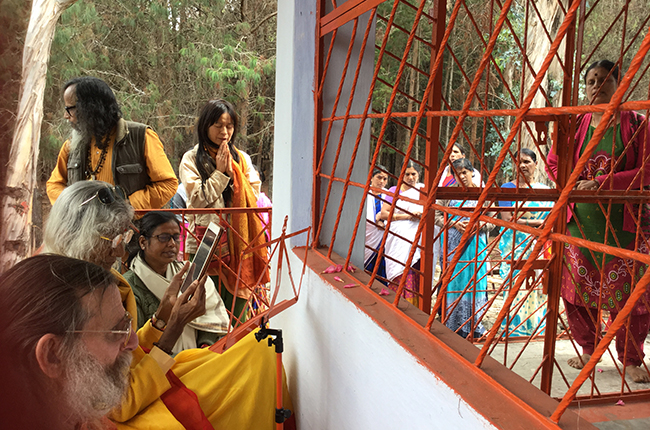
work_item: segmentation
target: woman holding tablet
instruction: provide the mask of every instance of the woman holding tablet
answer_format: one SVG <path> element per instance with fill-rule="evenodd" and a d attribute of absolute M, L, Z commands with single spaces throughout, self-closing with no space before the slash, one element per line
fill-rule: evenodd
<path fill-rule="evenodd" d="M 185 265 L 178 260 L 180 225 L 175 215 L 169 212 L 155 211 L 146 214 L 140 220 L 140 235 L 137 240 L 138 247 L 130 255 L 130 270 L 124 274 L 124 278 L 128 281 L 132 288 L 136 299 L 138 330 L 151 318 L 154 325 L 158 323 L 155 313 L 172 279 Z M 212 344 L 228 331 L 228 316 L 221 297 L 217 294 L 213 281 L 208 278 L 205 285 L 206 297 L 206 313 L 186 325 L 181 336 L 173 348 L 173 352 L 177 353 L 184 349 L 208 346 Z"/>

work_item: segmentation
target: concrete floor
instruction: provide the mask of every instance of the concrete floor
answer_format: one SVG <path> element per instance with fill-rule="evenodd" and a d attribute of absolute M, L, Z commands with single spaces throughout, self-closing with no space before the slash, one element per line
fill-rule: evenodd
<path fill-rule="evenodd" d="M 591 380 L 587 380 L 578 391 L 578 397 L 609 394 L 611 399 L 597 403 L 579 402 L 569 408 L 582 416 L 601 430 L 650 430 L 650 402 L 643 399 L 632 401 L 627 397 L 624 405 L 617 405 L 620 393 L 630 394 L 642 390 L 650 390 L 650 383 L 635 383 L 628 377 L 624 383 L 621 374 L 623 368 L 618 360 L 613 342 L 608 351 L 597 366 Z M 532 341 L 527 345 L 523 342 L 498 343 L 490 352 L 490 356 L 505 365 L 537 387 L 540 385 L 541 371 L 537 371 L 543 356 L 543 337 L 538 341 Z M 572 383 L 581 371 L 567 365 L 567 360 L 578 355 L 570 339 L 561 339 L 556 342 L 555 356 L 557 364 L 554 369 L 551 396 L 558 399 L 564 396 Z M 503 301 L 503 297 L 496 297 L 493 305 L 483 320 L 484 326 L 489 329 L 499 312 Z M 488 290 L 497 289 L 502 280 L 498 276 L 488 276 Z M 650 334 L 645 340 L 646 364 L 650 370 Z M 494 297 L 488 292 L 489 300 Z M 435 275 L 439 277 L 439 268 Z M 480 349 L 482 344 L 475 344 Z"/>
<path fill-rule="evenodd" d="M 614 360 L 616 356 L 615 348 L 611 346 L 609 351 L 597 366 L 593 381 L 586 381 L 578 392 L 578 396 L 589 396 L 593 391 L 594 395 L 609 393 L 616 393 L 650 389 L 650 384 L 644 383 L 636 383 L 630 380 L 624 385 L 619 371 L 623 370 L 619 362 Z M 490 354 L 495 359 L 512 369 L 516 373 L 528 380 L 535 386 L 539 386 L 541 371 L 531 380 L 541 362 L 543 354 L 543 341 L 534 341 L 529 343 L 519 358 L 517 357 L 526 343 L 509 343 L 506 348 L 504 343 L 498 344 Z M 568 359 L 577 355 L 570 340 L 561 339 L 556 342 L 556 360 L 559 366 L 554 369 L 551 396 L 557 398 L 563 397 L 569 387 L 568 383 L 572 383 L 581 371 L 571 367 L 567 363 Z M 650 352 L 650 335 L 645 341 L 645 350 Z"/>
<path fill-rule="evenodd" d="M 612 421 L 596 422 L 592 424 L 601 430 L 646 430 L 650 429 L 650 418 L 643 419 L 621 420 Z"/>

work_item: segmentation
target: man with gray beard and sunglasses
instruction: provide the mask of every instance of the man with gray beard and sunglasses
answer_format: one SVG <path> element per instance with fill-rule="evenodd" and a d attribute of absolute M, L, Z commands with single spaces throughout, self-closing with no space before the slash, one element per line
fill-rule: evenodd
<path fill-rule="evenodd" d="M 20 262 L 0 277 L 0 368 L 4 370 L 0 390 L 0 421 L 3 429 L 47 428 L 56 430 L 109 428 L 114 426 L 104 417 L 110 410 L 120 404 L 129 382 L 128 378 L 132 352 L 138 345 L 138 340 L 132 328 L 132 317 L 125 311 L 113 274 L 94 264 L 58 255 L 40 255 Z"/>
<path fill-rule="evenodd" d="M 58 156 L 57 163 L 47 183 L 47 194 L 53 205 L 63 190 L 76 182 L 88 180 L 101 180 L 120 187 L 125 191 L 134 209 L 155 209 L 163 207 L 176 193 L 178 182 L 173 169 L 164 151 L 164 147 L 158 136 L 149 126 L 123 119 L 120 107 L 112 90 L 107 83 L 96 77 L 84 76 L 68 80 L 63 87 L 63 115 L 72 128 L 71 138 L 63 143 Z"/>

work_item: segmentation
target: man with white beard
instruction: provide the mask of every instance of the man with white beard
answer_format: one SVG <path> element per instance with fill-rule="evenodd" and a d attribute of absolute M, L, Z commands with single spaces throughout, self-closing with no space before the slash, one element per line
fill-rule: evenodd
<path fill-rule="evenodd" d="M 20 262 L 0 277 L 0 369 L 4 369 L 0 391 L 0 421 L 3 429 L 21 428 L 76 429 L 95 429 L 108 428 L 113 425 L 104 418 L 109 410 L 120 404 L 128 384 L 128 376 L 133 350 L 138 346 L 138 339 L 132 328 L 132 318 L 124 309 L 114 277 L 101 267 L 84 261 L 56 255 L 40 255 Z"/>

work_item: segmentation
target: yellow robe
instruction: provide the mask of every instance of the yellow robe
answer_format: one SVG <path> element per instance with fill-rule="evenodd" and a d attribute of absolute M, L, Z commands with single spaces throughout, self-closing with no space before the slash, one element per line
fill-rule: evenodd
<path fill-rule="evenodd" d="M 169 160 L 165 154 L 163 145 L 158 136 L 152 129 L 147 128 L 145 135 L 144 155 L 146 162 L 147 173 L 151 181 L 151 185 L 147 185 L 144 189 L 136 191 L 128 197 L 130 202 L 135 209 L 160 209 L 175 195 L 178 185 L 178 181 Z M 56 165 L 47 183 L 47 193 L 52 205 L 67 186 L 68 178 L 67 166 L 70 148 L 69 147 L 70 141 L 65 141 L 59 153 Z M 112 166 L 112 152 L 116 137 L 115 131 L 110 137 L 108 149 L 103 167 L 97 175 L 97 179 L 115 185 Z M 91 166 L 98 166 L 101 152 L 97 147 L 93 138 L 91 144 Z"/>
<path fill-rule="evenodd" d="M 271 430 L 275 428 L 276 388 L 276 356 L 274 347 L 269 347 L 266 340 L 257 343 L 253 331 L 221 355 L 206 349 L 191 349 L 180 352 L 175 358 L 171 370 L 198 398 L 202 410 L 215 429 L 266 429 Z M 138 332 L 140 345 L 133 353 L 134 357 L 131 367 L 131 384 L 122 405 L 108 415 L 119 429 L 184 429 L 159 398 L 171 386 L 158 362 L 139 347 L 151 348 L 162 333 L 146 323 Z M 124 278 L 114 271 L 125 307 L 133 315 L 137 315 L 134 295 Z M 283 408 L 292 410 L 291 402 L 283 373 Z"/>

